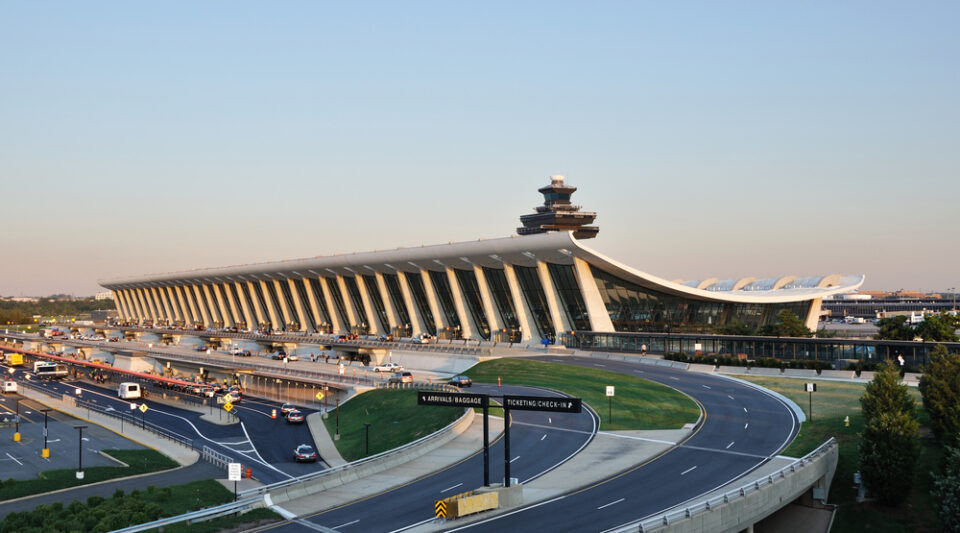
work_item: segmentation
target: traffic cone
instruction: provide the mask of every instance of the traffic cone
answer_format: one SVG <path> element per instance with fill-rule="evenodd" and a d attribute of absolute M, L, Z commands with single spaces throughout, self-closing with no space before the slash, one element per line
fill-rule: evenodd
<path fill-rule="evenodd" d="M 276 419 L 277 417 L 277 411 L 276 409 L 272 409 L 271 419 Z"/>

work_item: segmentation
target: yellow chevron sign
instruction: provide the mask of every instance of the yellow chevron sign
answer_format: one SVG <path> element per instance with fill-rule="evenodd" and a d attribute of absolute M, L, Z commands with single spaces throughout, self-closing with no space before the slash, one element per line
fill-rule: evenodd
<path fill-rule="evenodd" d="M 435 509 L 436 517 L 441 518 L 447 518 L 447 504 L 445 500 L 437 500 L 435 503 Z"/>

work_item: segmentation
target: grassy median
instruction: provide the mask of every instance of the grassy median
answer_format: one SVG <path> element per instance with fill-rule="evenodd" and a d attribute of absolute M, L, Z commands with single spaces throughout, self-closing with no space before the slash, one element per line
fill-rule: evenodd
<path fill-rule="evenodd" d="M 366 428 L 365 423 L 369 423 L 369 454 L 373 455 L 405 444 L 435 432 L 451 423 L 464 413 L 461 408 L 418 406 L 416 390 L 398 389 L 381 389 L 364 392 L 339 407 L 339 426 L 340 440 L 335 443 L 340 454 L 347 462 L 366 457 Z M 331 437 L 336 433 L 337 417 L 334 411 L 324 422 Z"/>
<path fill-rule="evenodd" d="M 852 481 L 854 473 L 858 470 L 860 434 L 864 427 L 859 401 L 866 384 L 812 379 L 749 377 L 747 380 L 782 394 L 797 403 L 808 416 L 797 437 L 785 451 L 785 455 L 801 457 L 833 436 L 839 443 L 839 460 L 827 502 L 840 505 L 831 532 L 838 533 L 869 531 L 881 533 L 907 531 L 940 531 L 930 496 L 932 485 L 930 472 L 938 469 L 940 450 L 929 431 L 929 417 L 922 407 L 919 392 L 914 388 L 910 389 L 911 396 L 917 401 L 921 435 L 921 451 L 911 492 L 904 495 L 902 506 L 891 508 L 868 503 L 856 503 L 856 491 Z M 804 392 L 803 383 L 812 382 L 817 383 L 817 392 L 813 393 L 813 418 L 809 419 L 809 393 Z M 850 426 L 846 427 L 843 420 L 850 416 Z"/>
<path fill-rule="evenodd" d="M 497 384 L 499 378 L 503 384 L 542 387 L 560 391 L 575 397 L 580 397 L 601 416 L 601 430 L 631 430 L 680 429 L 684 424 L 696 422 L 700 414 L 699 406 L 688 397 L 673 389 L 644 379 L 599 369 L 522 359 L 502 358 L 478 364 L 465 373 L 476 382 Z M 612 423 L 609 419 L 610 403 L 605 394 L 606 386 L 615 386 L 615 395 L 612 400 Z"/>

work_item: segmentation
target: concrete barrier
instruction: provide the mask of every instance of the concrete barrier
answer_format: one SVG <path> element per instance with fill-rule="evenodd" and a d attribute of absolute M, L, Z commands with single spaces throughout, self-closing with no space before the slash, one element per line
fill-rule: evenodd
<path fill-rule="evenodd" d="M 752 367 L 746 373 L 747 375 L 764 376 L 777 377 L 781 377 L 784 375 L 779 368 L 766 368 Z"/>
<path fill-rule="evenodd" d="M 814 379 L 820 377 L 814 369 L 785 369 L 783 373 L 783 377 L 802 378 L 810 378 Z"/>
<path fill-rule="evenodd" d="M 837 442 L 831 439 L 806 456 L 774 473 L 714 497 L 608 531 L 619 533 L 648 532 L 667 533 L 684 533 L 704 531 L 723 533 L 732 533 L 742 531 L 796 500 L 801 499 L 803 504 L 810 506 L 824 505 L 837 464 L 839 455 Z"/>
<path fill-rule="evenodd" d="M 422 456 L 445 444 L 468 429 L 475 417 L 473 410 L 466 410 L 463 416 L 440 431 L 411 444 L 329 470 L 303 480 L 276 488 L 268 486 L 243 492 L 245 497 L 250 492 L 268 492 L 273 502 L 277 504 L 301 498 L 375 474 L 405 463 Z"/>
<path fill-rule="evenodd" d="M 702 364 L 691 364 L 688 366 L 688 370 L 693 372 L 708 373 L 713 373 L 716 371 L 716 367 L 714 365 Z"/>
<path fill-rule="evenodd" d="M 823 370 L 820 376 L 824 378 L 839 379 L 851 379 L 855 378 L 855 372 L 851 370 Z"/>

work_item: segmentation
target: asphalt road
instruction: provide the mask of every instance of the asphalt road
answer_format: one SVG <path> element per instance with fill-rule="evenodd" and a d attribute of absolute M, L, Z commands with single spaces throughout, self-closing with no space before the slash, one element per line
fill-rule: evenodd
<path fill-rule="evenodd" d="M 673 387 L 696 399 L 705 409 L 706 415 L 700 428 L 680 446 L 624 475 L 599 483 L 587 489 L 466 526 L 451 525 L 446 531 L 602 531 L 655 514 L 719 487 L 755 469 L 780 452 L 796 435 L 799 425 L 792 410 L 777 398 L 743 384 L 720 377 L 651 366 L 575 357 L 542 357 L 541 360 L 592 367 L 638 376 Z"/>
<path fill-rule="evenodd" d="M 434 515 L 430 505 L 432 501 L 474 489 L 483 484 L 483 455 L 478 453 L 447 469 L 395 489 L 328 511 L 277 526 L 269 531 L 283 532 L 329 530 L 349 532 L 387 532 L 402 529 L 432 520 Z M 512 411 L 513 424 L 511 428 L 511 477 L 527 482 L 545 473 L 564 461 L 588 443 L 594 436 L 597 425 L 596 416 L 585 409 L 581 414 L 571 414 Z M 494 483 L 502 481 L 504 474 L 504 441 L 500 438 L 490 449 L 490 480 Z M 546 391 L 524 387 L 503 386 L 503 393 L 523 395 L 556 395 Z M 476 385 L 470 393 L 500 394 L 498 387 Z"/>

